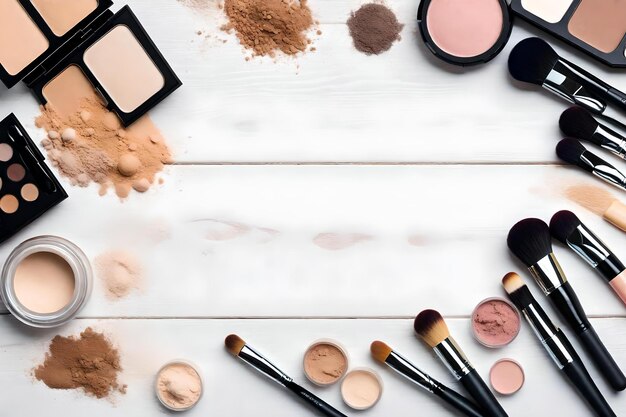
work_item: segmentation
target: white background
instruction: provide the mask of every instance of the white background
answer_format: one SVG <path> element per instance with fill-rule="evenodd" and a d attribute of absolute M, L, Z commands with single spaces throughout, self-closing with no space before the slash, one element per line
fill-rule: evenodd
<path fill-rule="evenodd" d="M 455 384 L 445 368 L 412 332 L 412 318 L 423 308 L 437 308 L 447 317 L 452 332 L 484 378 L 494 361 L 510 356 L 525 366 L 526 384 L 520 393 L 500 400 L 511 416 L 549 416 L 558 404 L 560 416 L 583 417 L 591 413 L 557 371 L 525 322 L 518 340 L 503 350 L 487 350 L 472 339 L 468 319 L 474 306 L 483 298 L 504 295 L 499 281 L 508 270 L 524 271 L 506 250 L 506 232 L 518 219 L 533 216 L 548 220 L 557 209 L 571 208 L 621 256 L 626 258 L 624 234 L 561 196 L 567 184 L 595 182 L 585 174 L 557 163 L 553 149 L 560 138 L 557 121 L 566 104 L 542 91 L 512 82 L 505 67 L 508 53 L 518 40 L 539 32 L 518 21 L 508 46 L 492 63 L 465 71 L 443 65 L 428 53 L 416 34 L 416 0 L 391 0 L 387 2 L 405 25 L 401 41 L 381 56 L 365 56 L 354 50 L 344 21 L 361 3 L 357 0 L 313 0 L 309 2 L 323 35 L 313 35 L 316 52 L 293 58 L 247 60 L 235 37 L 218 31 L 224 20 L 215 4 L 208 12 L 198 13 L 172 0 L 136 0 L 129 3 L 186 85 L 150 113 L 174 150 L 176 163 L 164 171 L 165 184 L 122 202 L 112 195 L 98 197 L 96 188 L 80 189 L 66 185 L 71 198 L 0 247 L 2 259 L 23 239 L 42 234 L 57 234 L 78 243 L 92 259 L 107 249 L 123 248 L 136 253 L 146 266 L 144 291 L 119 302 L 108 301 L 98 280 L 91 300 L 79 319 L 60 329 L 45 332 L 26 328 L 8 315 L 0 316 L 0 417 L 62 416 L 142 416 L 165 414 L 152 392 L 154 374 L 165 361 L 181 357 L 198 364 L 205 382 L 204 398 L 188 416 L 259 416 L 288 417 L 312 415 L 311 411 L 231 357 L 223 349 L 224 336 L 236 332 L 299 381 L 349 415 L 410 417 L 452 415 L 439 401 L 408 384 L 369 358 L 369 343 L 382 339 L 429 373 L 451 385 Z M 121 351 L 128 394 L 109 401 L 87 397 L 79 392 L 53 391 L 31 378 L 30 369 L 42 359 L 54 334 L 76 334 L 89 325 L 108 334 Z M 365 413 L 351 412 L 341 401 L 338 387 L 319 389 L 305 383 L 301 363 L 305 348 L 318 338 L 336 338 L 349 350 L 352 366 L 369 366 L 379 371 L 385 382 L 384 396 L 377 407 Z M 605 343 L 621 365 L 626 367 L 625 308 L 594 272 L 561 245 L 554 249 Z M 34 97 L 20 85 L 11 90 L 0 89 L 0 116 L 14 111 L 37 141 L 43 136 L 33 125 L 38 109 Z M 624 90 L 626 78 L 558 44 L 558 50 Z M 587 359 L 588 367 L 618 415 L 626 415 L 626 397 L 614 395 Z M 316 244 L 325 232 L 333 241 L 360 240 L 340 250 L 328 250 Z M 530 284 L 538 299 L 552 313 L 546 299 Z"/>

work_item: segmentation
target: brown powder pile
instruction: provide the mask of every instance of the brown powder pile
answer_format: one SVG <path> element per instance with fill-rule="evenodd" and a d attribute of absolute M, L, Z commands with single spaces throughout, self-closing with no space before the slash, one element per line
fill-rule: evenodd
<path fill-rule="evenodd" d="M 399 23 L 393 11 L 381 4 L 370 3 L 364 5 L 355 12 L 353 12 L 347 22 L 350 33 L 353 39 L 355 48 L 359 51 L 369 55 L 374 54 L 378 55 L 390 49 L 393 43 L 401 39 L 400 34 L 404 25 Z"/>
<path fill-rule="evenodd" d="M 126 386 L 118 383 L 117 376 L 121 370 L 119 353 L 102 334 L 94 332 L 91 328 L 87 328 L 79 337 L 69 337 L 55 336 L 51 343 L 43 364 L 34 369 L 34 375 L 36 379 L 43 382 L 49 387 L 55 389 L 83 389 L 86 393 L 99 398 L 104 398 L 115 392 L 126 393 Z"/>
<path fill-rule="evenodd" d="M 132 254 L 119 250 L 105 253 L 97 257 L 95 262 L 98 274 L 106 289 L 107 297 L 112 300 L 118 300 L 128 295 L 134 289 L 139 289 L 142 279 L 142 269 L 138 260 Z"/>
<path fill-rule="evenodd" d="M 300 52 L 305 52 L 310 42 L 306 35 L 306 31 L 310 29 L 314 23 L 311 12 L 305 0 L 296 1 L 286 0 L 225 0 L 224 9 L 229 21 L 222 29 L 228 32 L 234 30 L 241 44 L 246 48 L 252 51 L 253 55 L 274 57 L 277 50 L 289 55 L 294 55 Z"/>
<path fill-rule="evenodd" d="M 98 99 L 93 97 L 86 97 L 80 101 L 80 109 L 65 116 L 50 105 L 41 108 L 42 113 L 36 120 L 36 125 L 48 131 L 48 137 L 42 141 L 42 146 L 47 150 L 50 161 L 64 176 L 68 177 L 73 185 L 86 186 L 93 182 L 101 185 L 100 194 L 104 195 L 110 186 L 114 186 L 117 195 L 122 198 L 127 197 L 132 189 L 141 192 L 146 192 L 155 181 L 156 174 L 162 170 L 165 163 L 171 162 L 171 154 L 159 131 L 147 115 L 124 130 L 116 114 L 108 111 Z"/>

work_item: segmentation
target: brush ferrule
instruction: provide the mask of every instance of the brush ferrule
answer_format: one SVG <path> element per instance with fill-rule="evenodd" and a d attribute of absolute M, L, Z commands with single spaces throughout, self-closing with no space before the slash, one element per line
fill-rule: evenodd
<path fill-rule="evenodd" d="M 598 141 L 601 147 L 609 151 L 623 159 L 626 159 L 626 142 L 620 134 L 606 126 L 598 125 L 593 135 Z"/>
<path fill-rule="evenodd" d="M 563 339 L 562 332 L 554 325 L 540 305 L 533 302 L 521 311 L 537 337 L 541 342 L 559 368 L 561 369 L 567 364 L 574 360 L 567 347 L 567 345 Z"/>
<path fill-rule="evenodd" d="M 558 261 L 553 253 L 550 253 L 529 268 L 531 274 L 544 293 L 544 294 L 548 295 L 567 281 L 567 279 Z"/>
<path fill-rule="evenodd" d="M 589 264 L 594 268 L 596 267 L 610 256 L 611 252 L 608 247 L 583 224 L 581 224 L 567 237 L 567 245 L 573 250 Z"/>
<path fill-rule="evenodd" d="M 437 388 L 437 382 L 428 375 L 423 372 L 403 357 L 395 352 L 391 352 L 385 362 L 389 366 L 396 372 L 415 384 L 432 393 Z"/>
<path fill-rule="evenodd" d="M 602 85 L 576 66 L 561 59 L 559 59 L 544 81 L 543 87 L 560 96 L 571 103 L 576 104 L 587 109 L 591 112 L 597 114 L 603 113 L 607 106 L 600 93 L 606 94 L 608 90 Z"/>
<path fill-rule="evenodd" d="M 610 183 L 626 188 L 626 177 L 623 173 L 606 161 L 594 154 L 588 151 L 581 154 L 580 160 L 585 166 L 590 168 L 592 173 L 597 176 Z"/>
<path fill-rule="evenodd" d="M 453 374 L 459 379 L 468 374 L 473 370 L 473 367 L 468 360 L 463 352 L 452 337 L 448 337 L 434 348 L 434 350 L 439 357 Z"/>
<path fill-rule="evenodd" d="M 265 375 L 279 384 L 284 386 L 288 383 L 292 382 L 292 378 L 287 375 L 259 353 L 247 345 L 245 345 L 238 355 L 239 358 L 247 363 L 261 373 Z"/>

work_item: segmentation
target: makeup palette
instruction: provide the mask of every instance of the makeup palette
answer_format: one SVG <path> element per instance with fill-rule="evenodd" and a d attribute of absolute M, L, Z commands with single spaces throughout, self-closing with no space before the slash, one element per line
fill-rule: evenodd
<path fill-rule="evenodd" d="M 116 113 L 127 127 L 183 84 L 162 55 L 130 8 L 125 6 L 115 14 L 108 9 L 112 4 L 112 0 L 3 0 L 0 4 L 0 78 L 9 88 L 23 80 L 34 92 L 42 104 L 48 103 L 44 89 L 71 65 L 79 68 L 102 97 L 110 110 Z"/>
<path fill-rule="evenodd" d="M 0 242 L 5 240 L 36 219 L 48 210 L 65 199 L 67 195 L 58 181 L 44 162 L 44 158 L 15 116 L 11 114 L 0 123 Z"/>
<path fill-rule="evenodd" d="M 515 13 L 536 26 L 550 33 L 601 61 L 613 67 L 626 67 L 626 1 L 620 0 L 512 0 L 511 5 L 512 9 Z"/>

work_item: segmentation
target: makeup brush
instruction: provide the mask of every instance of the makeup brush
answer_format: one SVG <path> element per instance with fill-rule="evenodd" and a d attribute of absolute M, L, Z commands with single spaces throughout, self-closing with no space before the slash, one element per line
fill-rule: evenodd
<path fill-rule="evenodd" d="M 615 414 L 599 390 L 586 369 L 582 361 L 565 335 L 549 318 L 541 306 L 535 299 L 529 289 L 517 273 L 509 273 L 502 279 L 502 284 L 510 299 L 521 311 L 545 349 L 558 367 L 568 378 L 574 386 L 593 408 L 598 417 L 615 417 Z"/>
<path fill-rule="evenodd" d="M 621 202 L 609 192 L 602 188 L 591 185 L 582 184 L 568 187 L 565 192 L 566 196 L 571 200 L 590 211 L 596 214 L 623 231 L 626 231 L 626 205 Z"/>
<path fill-rule="evenodd" d="M 540 38 L 532 37 L 520 41 L 510 53 L 508 65 L 511 76 L 519 81 L 539 85 L 566 100 L 585 108 L 594 114 L 602 115 L 617 123 L 625 114 L 611 115 L 613 106 L 622 112 L 626 112 L 626 94 L 620 91 L 581 68 L 559 56 L 549 44 Z"/>
<path fill-rule="evenodd" d="M 440 313 L 434 310 L 423 310 L 416 318 L 414 322 L 414 329 L 435 352 L 453 375 L 459 380 L 481 408 L 485 416 L 496 417 L 507 417 L 507 414 L 478 373 L 473 367 L 463 352 L 452 337 L 444 320 Z"/>
<path fill-rule="evenodd" d="M 374 341 L 371 345 L 371 352 L 374 359 L 383 364 L 387 365 L 405 378 L 429 392 L 437 396 L 463 414 L 470 417 L 483 417 L 484 415 L 480 409 L 471 401 L 423 372 L 383 342 L 379 341 Z"/>
<path fill-rule="evenodd" d="M 229 335 L 225 340 L 225 344 L 228 351 L 261 373 L 293 393 L 322 414 L 328 417 L 348 417 L 340 412 L 304 388 L 295 383 L 292 378 L 288 376 L 260 354 L 246 344 L 246 342 L 236 335 Z"/>
<path fill-rule="evenodd" d="M 626 382 L 621 371 L 593 328 L 576 294 L 561 268 L 552 250 L 551 237 L 549 226 L 541 220 L 532 218 L 520 221 L 510 230 L 507 242 L 510 249 L 528 268 L 537 283 L 544 293 L 551 301 L 577 335 L 599 370 L 611 384 L 614 389 L 620 391 L 626 388 Z"/>
<path fill-rule="evenodd" d="M 608 162 L 589 151 L 577 140 L 570 138 L 565 138 L 559 142 L 556 148 L 556 152 L 560 159 L 566 162 L 577 166 L 609 183 L 622 189 L 626 190 L 626 176 L 620 171 Z"/>
<path fill-rule="evenodd" d="M 552 218 L 550 224 L 550 230 L 553 237 L 569 247 L 583 259 L 593 268 L 601 274 L 626 305 L 626 267 L 620 260 L 588 227 L 584 225 L 576 215 L 570 211 L 563 210 L 556 213 Z M 623 384 L 626 385 L 626 379 Z"/>
<path fill-rule="evenodd" d="M 588 110 L 577 106 L 573 106 L 563 112 L 560 118 L 559 123 L 561 129 L 567 136 L 588 141 L 611 152 L 622 159 L 626 159 L 626 138 L 608 126 L 597 121 Z"/>

